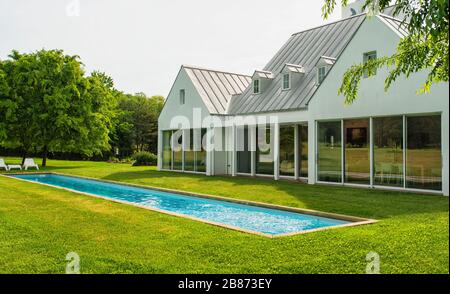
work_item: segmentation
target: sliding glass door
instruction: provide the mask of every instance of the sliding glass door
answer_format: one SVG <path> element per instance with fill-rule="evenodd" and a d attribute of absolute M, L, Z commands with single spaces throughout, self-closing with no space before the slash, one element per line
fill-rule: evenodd
<path fill-rule="evenodd" d="M 369 119 L 357 119 L 353 120 L 344 120 L 345 156 L 345 177 L 344 179 L 346 183 L 366 184 L 370 184 L 370 158 L 369 137 L 370 133 L 369 124 Z"/>
<path fill-rule="evenodd" d="M 257 140 L 256 163 L 256 174 L 267 175 L 274 175 L 274 165 L 273 144 L 271 127 L 268 125 L 257 125 Z"/>
<path fill-rule="evenodd" d="M 298 126 L 298 134 L 297 138 L 298 142 L 298 148 L 299 148 L 298 152 L 299 164 L 298 163 L 299 172 L 298 170 L 299 177 L 306 178 L 308 177 L 308 125 L 304 124 Z"/>
<path fill-rule="evenodd" d="M 240 173 L 251 174 L 251 160 L 250 141 L 249 126 L 244 126 L 242 127 L 237 127 L 237 172 Z"/>
<path fill-rule="evenodd" d="M 186 140 L 185 144 L 186 150 L 184 152 L 184 161 L 185 159 L 184 166 L 184 170 L 187 171 L 195 171 L 195 160 L 194 139 L 194 131 L 192 130 L 186 130 L 185 132 L 186 138 Z M 188 141 L 187 139 L 188 137 L 189 139 Z"/>
<path fill-rule="evenodd" d="M 389 117 L 375 118 L 373 119 L 374 161 L 374 184 L 377 185 L 388 186 L 403 187 L 403 135 L 403 117 Z"/>
<path fill-rule="evenodd" d="M 406 187 L 410 188 L 434 190 L 442 190 L 442 173 L 441 140 L 441 117 L 436 115 L 434 116 L 419 116 L 407 117 L 407 139 L 406 162 Z"/>
<path fill-rule="evenodd" d="M 295 177 L 295 132 L 296 128 L 292 125 L 287 125 L 285 126 L 280 126 L 279 152 L 280 157 L 279 162 L 280 162 L 279 169 L 279 174 L 282 176 L 290 176 Z"/>
<path fill-rule="evenodd" d="M 172 131 L 168 130 L 170 131 L 163 131 L 162 134 L 162 168 L 165 169 L 171 169 L 172 167 L 172 150 L 171 143 Z"/>
<path fill-rule="evenodd" d="M 318 142 L 317 146 L 318 150 L 317 163 L 317 175 L 319 181 L 334 182 L 342 182 L 341 145 L 341 121 L 334 121 L 330 122 L 318 122 Z"/>

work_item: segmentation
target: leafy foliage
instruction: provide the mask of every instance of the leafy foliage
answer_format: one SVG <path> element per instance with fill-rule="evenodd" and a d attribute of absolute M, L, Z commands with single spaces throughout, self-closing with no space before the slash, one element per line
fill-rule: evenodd
<path fill-rule="evenodd" d="M 41 50 L 30 54 L 21 54 L 14 50 L 8 60 L 2 62 L 4 74 L 3 83 L 9 85 L 8 93 L 2 96 L 1 103 L 2 107 L 8 107 L 9 111 L 1 120 L 7 135 L 7 142 L 3 145 L 21 148 L 24 156 L 29 152 L 43 152 L 43 166 L 45 166 L 48 153 L 53 151 L 64 152 L 78 152 L 89 156 L 109 149 L 109 130 L 111 126 L 111 120 L 114 115 L 115 100 L 112 91 L 112 84 L 106 75 L 94 72 L 91 76 L 86 77 L 78 56 L 67 56 L 60 50 Z"/>
<path fill-rule="evenodd" d="M 400 75 L 408 77 L 412 74 L 427 69 L 428 75 L 419 93 L 425 93 L 430 91 L 431 85 L 441 82 L 449 82 L 448 70 L 449 40 L 449 2 L 445 0 L 395 0 L 394 17 L 403 15 L 403 26 L 409 32 L 408 36 L 401 39 L 397 47 L 397 52 L 391 56 L 387 56 L 361 64 L 350 67 L 344 75 L 339 94 L 344 94 L 347 103 L 352 103 L 357 97 L 359 84 L 366 71 L 370 77 L 377 68 L 388 67 L 390 71 L 385 81 L 385 91 L 392 85 Z M 363 8 L 368 8 L 370 15 L 382 11 L 391 4 L 391 0 L 366 0 Z M 327 18 L 335 8 L 337 0 L 325 0 L 325 4 L 322 9 L 323 16 Z M 348 0 L 342 0 L 341 4 L 346 7 Z"/>
<path fill-rule="evenodd" d="M 157 163 L 157 156 L 154 154 L 150 152 L 142 151 L 143 152 L 138 152 L 133 155 L 133 159 L 136 161 L 133 164 L 133 166 L 147 166 L 156 165 Z"/>
<path fill-rule="evenodd" d="M 160 96 L 147 97 L 142 92 L 135 95 L 120 94 L 118 100 L 118 114 L 115 123 L 112 146 L 118 148 L 120 157 L 126 157 L 136 152 L 145 151 L 156 153 L 157 149 L 157 133 L 158 127 L 157 122 L 164 103 L 164 98 Z"/>

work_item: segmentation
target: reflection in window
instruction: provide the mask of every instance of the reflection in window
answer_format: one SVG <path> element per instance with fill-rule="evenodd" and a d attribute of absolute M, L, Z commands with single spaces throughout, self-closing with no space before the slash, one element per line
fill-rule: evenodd
<path fill-rule="evenodd" d="M 317 172 L 319 181 L 336 182 L 342 182 L 341 171 L 341 121 L 335 121 L 333 122 L 318 122 L 318 157 Z"/>
<path fill-rule="evenodd" d="M 251 173 L 251 155 L 249 137 L 249 130 L 248 126 L 237 127 L 237 141 L 238 139 L 237 146 L 237 173 Z"/>
<path fill-rule="evenodd" d="M 345 183 L 370 184 L 370 151 L 369 144 L 370 146 L 369 137 L 369 119 L 357 119 L 353 120 L 345 120 L 344 123 L 345 149 Z"/>
<path fill-rule="evenodd" d="M 273 145 L 271 133 L 271 129 L 269 125 L 264 126 L 257 126 L 257 140 L 256 163 L 256 174 L 262 174 L 273 175 L 274 173 Z"/>
<path fill-rule="evenodd" d="M 184 143 L 186 148 L 185 152 L 185 164 L 184 169 L 187 171 L 195 171 L 195 160 L 194 141 L 194 132 L 191 128 L 190 130 L 186 130 L 185 134 L 189 136 L 189 142 Z"/>
<path fill-rule="evenodd" d="M 165 169 L 171 169 L 172 167 L 172 156 L 171 139 L 172 131 L 163 131 L 162 134 L 162 145 L 163 143 L 162 150 L 162 168 Z"/>
<path fill-rule="evenodd" d="M 384 117 L 382 118 L 374 118 L 373 123 L 374 133 L 373 137 L 374 143 L 374 184 L 377 185 L 403 187 L 403 117 Z"/>
<path fill-rule="evenodd" d="M 407 173 L 406 178 L 406 187 L 413 188 L 435 190 L 442 190 L 442 172 L 441 149 L 441 116 L 429 116 L 407 117 L 407 138 L 406 169 Z"/>
<path fill-rule="evenodd" d="M 306 125 L 299 125 L 298 128 L 299 133 L 298 135 L 299 157 L 298 155 L 299 161 L 299 176 L 302 177 L 308 177 L 308 126 Z"/>
<path fill-rule="evenodd" d="M 196 171 L 199 172 L 206 172 L 206 151 L 203 145 L 203 140 L 206 140 L 206 133 L 207 129 L 206 128 L 202 128 L 200 134 L 200 138 L 195 140 L 197 140 L 200 142 L 201 146 L 198 151 L 194 152 L 196 153 Z"/>
<path fill-rule="evenodd" d="M 295 137 L 294 139 L 295 132 L 295 126 L 280 126 L 280 141 L 279 139 L 280 157 L 279 161 L 280 163 L 279 170 L 279 174 L 285 176 L 295 176 Z"/>
<path fill-rule="evenodd" d="M 182 130 L 178 130 L 173 132 L 172 138 L 173 142 L 173 169 L 176 170 L 182 170 L 182 166 L 183 164 L 182 160 L 183 156 L 182 145 L 183 141 L 182 134 Z"/>

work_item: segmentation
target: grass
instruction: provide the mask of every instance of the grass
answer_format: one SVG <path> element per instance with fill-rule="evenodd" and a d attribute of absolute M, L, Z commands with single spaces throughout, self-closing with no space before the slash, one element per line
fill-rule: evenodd
<path fill-rule="evenodd" d="M 64 273 L 66 265 L 65 255 L 73 250 L 81 256 L 81 273 L 365 273 L 367 252 L 375 251 L 381 256 L 381 273 L 449 273 L 449 203 L 446 197 L 362 189 L 312 185 L 262 179 L 219 177 L 163 172 L 157 172 L 154 168 L 96 162 L 57 161 L 50 160 L 45 170 L 110 180 L 211 194 L 378 219 L 377 224 L 328 230 L 297 236 L 271 239 L 239 232 L 186 219 L 158 213 L 130 206 L 8 178 L 0 177 L 0 273 Z M 19 159 L 6 158 L 7 163 L 18 163 Z"/>

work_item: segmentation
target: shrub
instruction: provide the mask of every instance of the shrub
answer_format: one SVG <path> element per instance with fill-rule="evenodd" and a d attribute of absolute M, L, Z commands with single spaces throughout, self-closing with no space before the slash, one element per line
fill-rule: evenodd
<path fill-rule="evenodd" d="M 157 156 L 154 154 L 150 152 L 138 152 L 133 155 L 133 159 L 136 161 L 133 164 L 133 166 L 145 166 L 156 165 L 157 163 Z"/>

